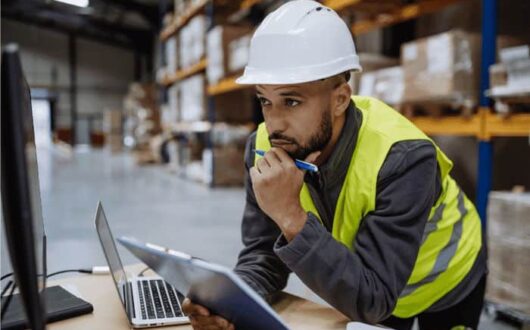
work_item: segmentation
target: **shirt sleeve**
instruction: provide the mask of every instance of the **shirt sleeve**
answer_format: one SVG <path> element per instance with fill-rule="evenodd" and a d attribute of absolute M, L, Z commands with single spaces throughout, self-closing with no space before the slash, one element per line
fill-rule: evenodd
<path fill-rule="evenodd" d="M 240 253 L 237 264 L 234 271 L 248 284 L 260 294 L 264 298 L 270 302 L 274 299 L 275 294 L 282 290 L 286 285 L 290 271 L 279 257 L 274 253 L 273 248 L 275 241 L 281 233 L 279 227 L 261 210 L 256 202 L 249 174 L 249 168 L 253 166 L 254 158 L 252 151 L 254 149 L 255 133 L 248 140 L 245 153 L 246 177 L 245 179 L 246 199 L 242 223 L 242 239 L 244 247 Z"/>
<path fill-rule="evenodd" d="M 376 209 L 363 218 L 351 250 L 333 238 L 314 215 L 309 212 L 307 222 L 300 233 L 289 244 L 281 235 L 273 248 L 276 253 L 292 271 L 296 273 L 305 284 L 326 301 L 351 319 L 371 323 L 378 323 L 389 317 L 394 309 L 400 293 L 405 286 L 414 266 L 421 243 L 422 234 L 431 209 L 440 191 L 435 148 L 429 141 L 405 141 L 393 146 L 379 174 L 376 199 Z"/>

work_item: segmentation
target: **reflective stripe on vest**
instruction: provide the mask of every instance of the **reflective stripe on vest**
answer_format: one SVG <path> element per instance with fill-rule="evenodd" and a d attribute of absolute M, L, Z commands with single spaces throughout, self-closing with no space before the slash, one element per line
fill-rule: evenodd
<path fill-rule="evenodd" d="M 407 284 L 401 293 L 392 315 L 403 318 L 411 317 L 422 312 L 450 291 L 464 278 L 471 268 L 480 250 L 482 242 L 480 221 L 474 206 L 449 175 L 453 164 L 438 147 L 423 133 L 405 118 L 383 103 L 373 98 L 354 96 L 352 98 L 356 106 L 362 113 L 362 122 L 359 130 L 356 146 L 337 203 L 333 221 L 332 234 L 335 239 L 354 251 L 355 237 L 363 218 L 376 208 L 376 191 L 378 174 L 391 147 L 397 142 L 407 140 L 430 140 L 436 148 L 438 165 L 440 169 L 442 188 L 439 198 L 431 209 L 428 221 L 425 227 L 417 259 Z M 300 193 L 300 201 L 303 209 L 320 217 L 305 183 Z M 256 139 L 256 149 L 266 150 L 271 149 L 265 124 L 261 124 L 258 128 Z"/>

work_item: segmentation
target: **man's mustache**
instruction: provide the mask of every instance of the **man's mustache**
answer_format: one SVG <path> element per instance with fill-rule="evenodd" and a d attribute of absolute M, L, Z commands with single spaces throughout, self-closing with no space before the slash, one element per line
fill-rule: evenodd
<path fill-rule="evenodd" d="M 273 132 L 273 133 L 269 135 L 269 140 L 283 140 L 293 144 L 298 144 L 296 140 L 296 139 L 286 136 L 281 133 L 277 132 Z"/>

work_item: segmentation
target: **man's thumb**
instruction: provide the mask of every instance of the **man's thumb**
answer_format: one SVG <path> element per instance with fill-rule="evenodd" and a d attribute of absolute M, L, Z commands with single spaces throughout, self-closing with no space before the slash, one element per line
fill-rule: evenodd
<path fill-rule="evenodd" d="M 314 152 L 313 152 L 306 157 L 304 161 L 306 162 L 313 163 L 314 163 L 319 156 L 320 156 L 321 152 L 322 151 L 316 151 Z"/>

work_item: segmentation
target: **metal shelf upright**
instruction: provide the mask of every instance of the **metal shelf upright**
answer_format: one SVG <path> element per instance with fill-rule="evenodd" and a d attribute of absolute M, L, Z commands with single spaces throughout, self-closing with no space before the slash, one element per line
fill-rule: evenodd
<path fill-rule="evenodd" d="M 480 111 L 485 112 L 490 112 L 492 108 L 492 100 L 486 96 L 485 92 L 490 87 L 489 74 L 489 66 L 495 63 L 496 55 L 497 11 L 497 0 L 482 0 L 482 39 L 479 101 Z M 482 223 L 484 229 L 487 223 L 487 210 L 488 196 L 492 186 L 493 160 L 493 145 L 489 136 L 480 136 L 478 144 L 477 196 L 476 201 L 477 207 Z"/>

